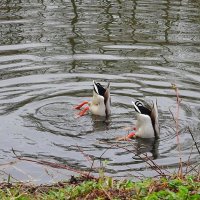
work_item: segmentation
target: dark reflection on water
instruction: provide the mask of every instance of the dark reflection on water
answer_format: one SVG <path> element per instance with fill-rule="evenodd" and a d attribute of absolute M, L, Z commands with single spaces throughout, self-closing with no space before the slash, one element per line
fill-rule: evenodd
<path fill-rule="evenodd" d="M 152 159 L 157 159 L 159 156 L 158 148 L 159 146 L 159 140 L 151 139 L 141 139 L 143 138 L 139 139 L 138 137 L 137 141 L 135 149 L 136 149 L 136 155 L 138 155 L 143 154 L 148 152 L 152 153 Z"/>
<path fill-rule="evenodd" d="M 94 166 L 94 172 L 98 172 L 98 168 L 105 159 L 109 161 L 105 167 L 107 173 L 116 177 L 132 177 L 141 173 L 146 176 L 156 175 L 144 161 L 145 155 L 155 161 L 164 168 L 170 168 L 172 172 L 178 166 L 179 158 L 176 141 L 175 124 L 170 110 L 175 114 L 176 106 L 175 91 L 171 88 L 171 83 L 176 83 L 179 89 L 182 100 L 180 106 L 180 142 L 182 150 L 183 161 L 186 162 L 191 153 L 191 163 L 197 163 L 199 158 L 190 134 L 187 130 L 189 126 L 199 146 L 200 95 L 199 91 L 200 85 L 200 48 L 200 6 L 198 1 L 187 0 L 139 1 L 65 1 L 10 1 L 2 0 L 0 4 L 1 15 L 0 20 L 1 38 L 0 43 L 0 118 L 1 122 L 0 131 L 1 136 L 0 147 L 0 157 L 3 164 L 13 159 L 12 147 L 24 156 L 66 164 L 82 170 L 91 170 L 91 162 L 84 156 L 86 155 L 95 160 Z M 128 142 L 122 141 L 117 143 L 116 138 L 128 134 L 127 127 L 134 127 L 135 117 L 131 102 L 137 99 L 158 100 L 161 131 L 160 141 L 139 139 Z M 80 118 L 76 118 L 77 110 L 73 110 L 73 106 L 85 100 L 91 100 L 93 79 L 102 83 L 111 81 L 112 114 L 108 119 L 90 115 Z M 74 172 L 66 171 L 54 171 L 48 167 L 50 173 L 46 173 L 44 169 L 40 166 L 24 162 L 17 162 L 7 168 L 0 166 L 4 170 L 20 180 L 31 180 L 40 183 L 63 179 L 70 176 Z"/>

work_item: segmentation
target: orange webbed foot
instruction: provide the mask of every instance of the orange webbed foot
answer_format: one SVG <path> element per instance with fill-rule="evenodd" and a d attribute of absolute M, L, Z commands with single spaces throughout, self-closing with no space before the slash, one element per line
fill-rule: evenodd
<path fill-rule="evenodd" d="M 135 138 L 134 137 L 136 133 L 134 132 L 129 133 L 126 137 L 129 139 Z"/>
<path fill-rule="evenodd" d="M 134 132 L 129 133 L 126 137 L 129 139 L 131 139 L 135 138 L 136 134 L 135 132 Z M 133 129 L 135 131 L 137 130 L 135 126 Z"/>
<path fill-rule="evenodd" d="M 119 141 L 129 141 L 131 139 L 135 138 L 136 134 L 135 132 L 132 132 L 127 135 L 128 136 L 119 137 L 115 140 Z M 136 127 L 134 127 L 133 130 L 136 131 Z"/>
<path fill-rule="evenodd" d="M 89 106 L 85 107 L 82 111 L 80 111 L 78 115 L 79 117 L 84 116 L 87 111 L 89 110 Z"/>
<path fill-rule="evenodd" d="M 80 109 L 83 105 L 88 104 L 88 101 L 85 101 L 80 104 L 76 106 L 74 106 L 74 109 Z"/>

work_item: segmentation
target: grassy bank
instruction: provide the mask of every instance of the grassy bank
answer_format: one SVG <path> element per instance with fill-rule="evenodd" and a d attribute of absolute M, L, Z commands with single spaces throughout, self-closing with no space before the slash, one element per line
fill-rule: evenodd
<path fill-rule="evenodd" d="M 172 199 L 181 200 L 200 200 L 200 186 L 199 177 L 189 176 L 181 179 L 177 177 L 163 178 L 155 179 L 148 179 L 138 182 L 134 182 L 127 180 L 120 181 L 116 181 L 111 178 L 107 177 L 96 179 L 87 180 L 84 178 L 73 178 L 67 182 L 60 182 L 56 184 L 52 185 L 45 185 L 37 186 L 29 185 L 18 183 L 15 184 L 3 183 L 0 184 L 0 199 L 4 200 L 9 199 L 25 200 L 40 199 L 50 200 L 59 199 L 88 199 L 96 199 L 100 200 L 107 199 L 137 199 L 154 200 L 161 199 L 174 200 Z"/>

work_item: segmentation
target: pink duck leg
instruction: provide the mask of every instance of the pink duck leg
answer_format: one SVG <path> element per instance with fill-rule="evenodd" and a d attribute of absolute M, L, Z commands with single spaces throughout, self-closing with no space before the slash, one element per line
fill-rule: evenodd
<path fill-rule="evenodd" d="M 76 106 L 74 106 L 74 109 L 79 109 L 84 105 L 90 103 L 87 101 L 85 101 L 80 104 Z"/>
<path fill-rule="evenodd" d="M 134 137 L 136 133 L 134 132 L 132 132 L 128 134 L 127 138 L 130 139 Z M 135 127 L 132 129 L 136 131 L 136 127 Z"/>
<path fill-rule="evenodd" d="M 84 116 L 87 111 L 89 110 L 89 106 L 85 107 L 82 111 L 80 111 L 78 115 L 79 117 Z"/>
<path fill-rule="evenodd" d="M 136 133 L 134 132 L 129 133 L 127 136 L 120 137 L 116 139 L 118 140 L 116 141 L 127 140 L 134 138 L 134 137 Z M 136 128 L 133 128 L 133 130 L 136 130 Z"/>

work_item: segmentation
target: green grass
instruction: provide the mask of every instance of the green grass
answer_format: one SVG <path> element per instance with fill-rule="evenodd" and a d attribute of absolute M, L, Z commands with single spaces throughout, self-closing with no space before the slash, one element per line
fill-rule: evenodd
<path fill-rule="evenodd" d="M 117 200 L 122 199 L 132 199 L 137 200 L 141 199 L 146 200 L 160 200 L 158 199 L 167 200 L 200 200 L 200 182 L 194 177 L 189 176 L 183 179 L 175 178 L 165 179 L 167 178 L 153 179 L 147 179 L 143 181 L 137 182 L 133 182 L 129 180 L 117 181 L 109 177 L 101 178 L 97 180 L 85 180 L 81 178 L 77 179 L 77 183 L 64 182 L 49 186 L 47 185 L 40 186 L 36 186 L 26 185 L 21 183 L 15 184 L 8 184 L 4 183 L 0 184 L 0 199 L 5 200 L 15 199 L 16 200 L 30 200 L 35 199 L 50 200 L 59 199 L 57 200 L 76 199 L 94 199 L 98 200 L 109 199 Z"/>

